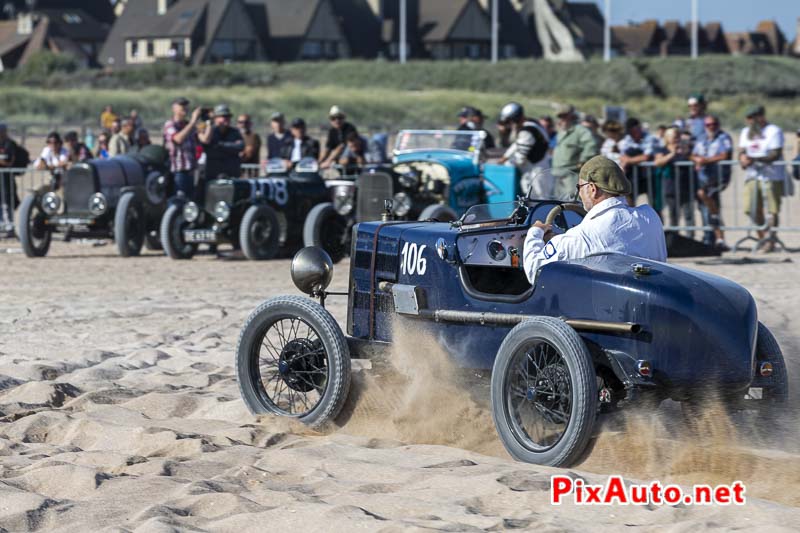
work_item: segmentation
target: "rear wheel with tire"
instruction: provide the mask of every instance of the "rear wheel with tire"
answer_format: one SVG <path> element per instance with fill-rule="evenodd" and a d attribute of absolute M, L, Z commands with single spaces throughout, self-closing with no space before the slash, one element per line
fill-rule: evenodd
<path fill-rule="evenodd" d="M 337 212 L 331 203 L 321 203 L 311 209 L 304 223 L 303 234 L 304 246 L 318 246 L 327 252 L 335 264 L 341 261 L 348 252 L 347 233 L 348 227 L 347 220 Z"/>
<path fill-rule="evenodd" d="M 133 193 L 123 193 L 119 200 L 115 214 L 114 227 L 114 237 L 120 256 L 125 257 L 138 256 L 144 243 L 145 237 L 145 221 L 141 206 Z"/>
<path fill-rule="evenodd" d="M 49 250 L 53 233 L 45 225 L 46 216 L 39 205 L 38 196 L 29 193 L 24 199 L 19 210 L 19 239 L 25 253 L 28 257 L 44 257 Z"/>
<path fill-rule="evenodd" d="M 241 331 L 237 347 L 236 371 L 241 395 L 251 414 L 271 414 L 292 417 L 312 427 L 319 427 L 333 420 L 341 409 L 348 395 L 350 384 L 350 354 L 343 332 L 329 312 L 312 300 L 296 296 L 282 296 L 267 300 L 253 311 Z"/>
<path fill-rule="evenodd" d="M 589 352 L 578 333 L 561 320 L 549 317 L 536 317 L 519 324 L 511 330 L 502 343 L 493 367 L 491 382 L 491 408 L 497 432 L 506 449 L 516 460 L 557 467 L 575 465 L 582 457 L 590 442 L 596 418 L 598 396 L 595 369 Z"/>
<path fill-rule="evenodd" d="M 190 225 L 183 217 L 183 206 L 180 204 L 174 204 L 168 207 L 162 219 L 160 229 L 161 243 L 166 254 L 173 259 L 191 259 L 197 250 L 197 244 L 185 242 L 182 231 Z"/>
<path fill-rule="evenodd" d="M 432 204 L 425 207 L 418 218 L 419 221 L 433 220 L 441 222 L 449 222 L 454 221 L 458 218 L 455 212 L 448 206 L 441 204 Z"/>
<path fill-rule="evenodd" d="M 245 213 L 240 224 L 239 237 L 241 248 L 245 256 L 251 260 L 264 260 L 273 258 L 278 253 L 280 246 L 280 236 L 281 230 L 277 214 L 273 208 L 267 205 L 252 205 Z"/>

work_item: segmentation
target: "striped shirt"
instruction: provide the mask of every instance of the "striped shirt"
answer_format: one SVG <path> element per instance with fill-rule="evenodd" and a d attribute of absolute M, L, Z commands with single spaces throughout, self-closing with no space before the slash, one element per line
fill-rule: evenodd
<path fill-rule="evenodd" d="M 174 136 L 185 128 L 188 122 L 184 121 L 178 122 L 174 120 L 167 120 L 164 126 L 163 131 L 164 146 L 168 151 L 170 156 L 171 172 L 192 171 L 197 167 L 196 151 L 197 147 L 197 141 L 196 132 L 191 132 L 179 146 L 174 141 Z"/>

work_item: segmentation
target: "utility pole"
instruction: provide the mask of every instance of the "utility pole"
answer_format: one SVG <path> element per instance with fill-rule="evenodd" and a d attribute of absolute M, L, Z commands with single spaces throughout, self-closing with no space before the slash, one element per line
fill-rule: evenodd
<path fill-rule="evenodd" d="M 499 34 L 498 7 L 498 0 L 492 0 L 491 13 L 491 30 L 492 34 L 491 51 L 491 62 L 494 64 L 498 62 Z"/>
<path fill-rule="evenodd" d="M 611 33 L 610 28 L 611 20 L 610 22 L 611 14 L 611 0 L 605 0 L 604 29 L 604 61 L 609 62 L 611 58 Z"/>
<path fill-rule="evenodd" d="M 697 59 L 698 55 L 698 40 L 699 36 L 698 13 L 698 0 L 692 0 L 691 4 L 692 8 L 692 25 L 691 48 L 691 55 L 692 59 Z"/>
<path fill-rule="evenodd" d="M 399 55 L 400 63 L 405 64 L 407 59 L 406 55 L 407 41 L 407 0 L 400 0 L 400 32 L 399 47 L 400 45 Z"/>

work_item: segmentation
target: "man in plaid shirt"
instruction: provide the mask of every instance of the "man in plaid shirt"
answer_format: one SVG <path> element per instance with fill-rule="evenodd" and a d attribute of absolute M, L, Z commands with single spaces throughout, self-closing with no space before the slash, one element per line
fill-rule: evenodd
<path fill-rule="evenodd" d="M 189 198 L 194 197 L 194 173 L 197 167 L 197 135 L 195 127 L 200 118 L 201 108 L 197 108 L 191 113 L 191 118 L 187 121 L 189 101 L 185 98 L 177 98 L 172 105 L 173 118 L 166 122 L 163 129 L 164 147 L 169 151 L 171 168 L 175 178 L 176 192 L 181 191 Z"/>

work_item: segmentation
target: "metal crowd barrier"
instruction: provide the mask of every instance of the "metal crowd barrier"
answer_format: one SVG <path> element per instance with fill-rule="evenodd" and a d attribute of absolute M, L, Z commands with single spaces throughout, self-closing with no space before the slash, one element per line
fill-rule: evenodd
<path fill-rule="evenodd" d="M 673 179 L 665 180 L 657 171 L 658 167 L 652 162 L 643 163 L 632 168 L 631 177 L 634 201 L 641 203 L 642 197 L 662 215 L 665 231 L 683 232 L 692 238 L 695 231 L 709 232 L 715 229 L 709 222 L 704 212 L 707 207 L 697 198 L 698 178 L 694 163 L 690 161 L 678 161 L 673 163 Z M 764 240 L 773 239 L 780 248 L 788 249 L 778 237 L 779 233 L 800 232 L 800 227 L 792 218 L 792 202 L 793 192 L 785 190 L 788 181 L 793 189 L 800 189 L 800 182 L 794 180 L 792 174 L 795 168 L 800 167 L 800 161 L 777 161 L 770 166 L 784 166 L 785 175 L 783 196 L 780 209 L 778 226 L 770 227 L 767 215 L 761 225 L 747 218 L 743 204 L 743 190 L 748 180 L 737 159 L 717 162 L 715 180 L 710 184 L 719 190 L 716 196 L 721 219 L 717 228 L 725 232 L 747 232 L 746 236 L 735 243 L 732 249 L 739 250 L 744 241 L 756 241 L 758 247 Z M 767 214 L 767 196 L 764 191 L 764 181 L 759 181 L 763 213 Z M 753 194 L 749 212 L 753 214 L 757 212 L 756 202 L 759 195 Z M 729 183 L 720 189 L 726 167 L 730 173 Z M 767 232 L 771 234 L 766 237 L 754 237 L 753 232 Z M 698 213 L 702 223 L 696 224 Z M 728 209 L 728 201 L 733 207 Z"/>

